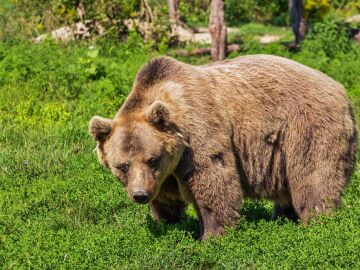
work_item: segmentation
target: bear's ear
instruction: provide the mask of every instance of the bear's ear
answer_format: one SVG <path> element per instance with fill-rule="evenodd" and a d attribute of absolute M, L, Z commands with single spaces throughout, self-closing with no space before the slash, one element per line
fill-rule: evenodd
<path fill-rule="evenodd" d="M 89 125 L 89 132 L 93 139 L 97 141 L 104 141 L 110 134 L 112 130 L 113 120 L 96 116 L 95 116 L 90 120 Z"/>
<path fill-rule="evenodd" d="M 148 111 L 148 118 L 149 122 L 155 125 L 160 127 L 164 127 L 168 126 L 170 118 L 170 112 L 166 105 L 163 102 L 159 101 L 155 101 L 150 107 Z"/>

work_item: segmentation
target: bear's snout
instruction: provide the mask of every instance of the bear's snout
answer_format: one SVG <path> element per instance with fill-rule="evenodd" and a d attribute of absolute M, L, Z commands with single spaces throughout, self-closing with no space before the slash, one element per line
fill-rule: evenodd
<path fill-rule="evenodd" d="M 144 204 L 148 202 L 149 200 L 149 193 L 144 190 L 140 189 L 138 189 L 133 192 L 132 196 L 135 202 L 138 203 Z"/>

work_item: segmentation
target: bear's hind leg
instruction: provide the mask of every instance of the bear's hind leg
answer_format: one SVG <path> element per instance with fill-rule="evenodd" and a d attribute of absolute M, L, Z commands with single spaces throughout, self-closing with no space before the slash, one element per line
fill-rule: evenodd
<path fill-rule="evenodd" d="M 325 159 L 323 153 L 317 161 L 315 155 L 313 155 L 313 160 L 306 165 L 304 165 L 302 169 L 304 173 L 302 174 L 291 175 L 289 179 L 289 183 L 291 194 L 291 200 L 294 208 L 302 223 L 308 223 L 313 218 L 322 214 L 329 214 L 340 204 L 342 195 L 348 179 L 341 168 L 344 168 L 344 161 L 341 156 L 339 157 L 334 153 L 328 155 L 331 158 Z M 294 170 L 299 172 L 301 169 Z"/>
<path fill-rule="evenodd" d="M 292 197 L 294 207 L 297 214 L 303 223 L 307 223 L 313 218 L 321 214 L 328 214 L 339 204 L 340 200 L 340 194 L 337 196 L 333 194 L 324 193 L 321 189 L 311 185 L 303 185 L 296 190 L 293 194 L 293 199 Z"/>
<path fill-rule="evenodd" d="M 165 180 L 157 197 L 150 204 L 150 208 L 152 211 L 155 220 L 163 220 L 167 223 L 172 224 L 179 222 L 183 215 L 187 205 L 181 197 L 177 181 L 175 177 L 171 175 Z"/>
<path fill-rule="evenodd" d="M 292 204 L 296 212 L 303 223 L 308 223 L 310 219 L 319 215 L 329 213 L 340 204 L 342 195 L 354 166 L 356 149 L 357 136 L 356 131 L 352 126 L 351 119 L 346 125 L 345 121 L 334 121 L 317 119 L 317 124 L 309 126 L 305 118 L 296 122 L 289 126 L 289 137 L 285 138 L 286 143 L 284 146 L 286 158 L 286 172 L 288 184 L 290 191 Z"/>

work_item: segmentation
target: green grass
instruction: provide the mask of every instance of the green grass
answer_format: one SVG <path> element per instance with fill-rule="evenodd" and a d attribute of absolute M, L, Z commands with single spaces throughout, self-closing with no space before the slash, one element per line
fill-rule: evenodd
<path fill-rule="evenodd" d="M 266 25 L 258 23 L 249 23 L 245 24 L 242 24 L 237 27 L 239 31 L 228 34 L 229 43 L 235 42 L 236 43 L 241 43 L 246 42 L 253 41 L 264 35 L 279 36 L 279 42 L 287 42 L 292 41 L 293 37 L 292 30 L 288 27 L 283 27 L 275 26 L 268 24 Z"/>
<path fill-rule="evenodd" d="M 198 242 L 198 220 L 193 209 L 189 209 L 187 218 L 176 226 L 153 222 L 148 207 L 131 203 L 121 186 L 108 171 L 99 164 L 93 150 L 95 145 L 87 134 L 87 122 L 95 114 L 112 118 L 129 91 L 140 65 L 158 53 L 152 53 L 133 37 L 129 44 L 104 43 L 91 47 L 85 44 L 71 44 L 62 46 L 49 42 L 39 45 L 16 41 L 11 44 L 0 43 L 0 269 L 211 269 L 360 269 L 360 174 L 358 166 L 344 198 L 342 207 L 333 215 L 316 219 L 309 227 L 286 221 L 270 221 L 272 204 L 266 201 L 245 201 L 238 228 L 229 230 L 225 236 L 202 243 Z M 354 105 L 356 114 L 360 113 L 360 84 L 357 77 L 360 72 L 360 49 L 353 45 L 331 57 L 320 41 L 311 37 L 298 54 L 289 53 L 282 45 L 275 44 L 267 46 L 249 42 L 240 54 L 261 53 L 271 53 L 285 56 L 322 70 L 345 85 Z M 192 63 L 203 63 L 209 61 L 209 57 L 180 59 Z"/>

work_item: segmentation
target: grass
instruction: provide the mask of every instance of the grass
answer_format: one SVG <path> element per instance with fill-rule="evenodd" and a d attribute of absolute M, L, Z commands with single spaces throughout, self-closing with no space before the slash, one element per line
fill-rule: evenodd
<path fill-rule="evenodd" d="M 334 215 L 317 218 L 309 227 L 286 221 L 270 221 L 272 204 L 267 201 L 245 201 L 238 229 L 228 229 L 226 236 L 201 243 L 196 240 L 199 232 L 198 221 L 193 209 L 189 209 L 187 218 L 176 226 L 153 222 L 148 207 L 131 203 L 120 185 L 109 172 L 100 165 L 93 150 L 94 145 L 87 133 L 87 121 L 96 114 L 112 118 L 129 91 L 140 65 L 157 54 L 151 52 L 133 37 L 128 44 L 101 43 L 93 47 L 83 43 L 63 46 L 48 42 L 36 46 L 23 41 L 15 41 L 11 44 L 0 43 L 0 259 L 0 269 L 210 269 L 360 269 L 360 172 L 358 167 L 352 179 L 343 201 L 343 205 Z M 345 51 L 340 51 L 332 57 L 320 41 L 320 36 L 310 38 L 298 54 L 289 53 L 283 46 L 276 44 L 265 46 L 250 41 L 239 54 L 262 53 L 271 53 L 285 56 L 322 70 L 345 85 L 354 105 L 356 114 L 360 114 L 360 84 L 358 80 L 360 56 L 359 48 L 350 44 Z M 207 57 L 181 59 L 193 63 L 201 63 L 209 61 Z"/>
<path fill-rule="evenodd" d="M 265 25 L 260 23 L 245 23 L 247 24 L 242 24 L 237 27 L 238 31 L 234 32 L 228 34 L 229 38 L 229 43 L 236 42 L 246 42 L 253 41 L 264 35 L 279 36 L 279 42 L 287 42 L 292 40 L 293 36 L 292 31 L 288 27 L 284 27 L 274 26 L 269 24 Z"/>

